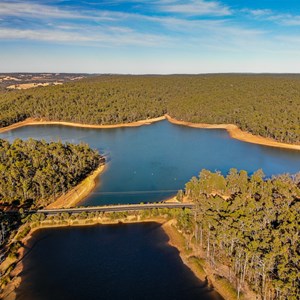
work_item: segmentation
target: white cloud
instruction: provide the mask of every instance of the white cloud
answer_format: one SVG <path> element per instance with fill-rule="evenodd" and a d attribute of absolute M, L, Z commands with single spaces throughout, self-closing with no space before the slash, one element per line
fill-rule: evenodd
<path fill-rule="evenodd" d="M 34 27 L 38 29 L 16 27 L 12 28 L 2 28 L 0 31 L 0 39 L 13 39 L 32 40 L 63 43 L 84 44 L 105 47 L 124 45 L 129 46 L 129 45 L 159 48 L 174 47 L 174 49 L 187 47 L 205 49 L 226 49 L 226 51 L 236 51 L 241 48 L 249 47 L 250 40 L 256 45 L 253 41 L 263 35 L 264 31 L 248 28 L 244 28 L 238 24 L 225 19 L 192 19 L 176 15 L 169 16 L 153 15 L 147 15 L 135 13 L 127 13 L 111 11 L 82 11 L 79 13 L 74 13 L 69 10 L 52 7 L 46 5 L 30 4 L 11 3 L 6 5 L 0 9 L 0 14 L 14 14 L 22 16 L 25 14 L 25 20 L 27 15 L 33 18 L 39 9 L 38 18 L 42 18 L 40 27 Z M 188 2 L 191 4 L 195 4 L 202 7 L 202 12 L 218 14 L 225 8 L 216 2 L 200 1 Z M 71 18 L 96 18 L 97 15 L 110 21 L 96 22 L 91 23 L 87 22 L 82 23 L 74 22 Z M 175 1 L 166 0 L 162 1 L 151 1 L 152 5 L 156 4 L 164 9 L 169 5 L 174 5 Z M 47 19 L 43 20 L 42 15 L 47 15 Z"/>
<path fill-rule="evenodd" d="M 273 14 L 272 10 L 268 9 L 244 9 L 240 11 L 243 12 L 244 12 L 252 15 L 256 17 L 260 17 L 269 16 Z"/>
<path fill-rule="evenodd" d="M 0 39 L 6 39 L 13 40 L 17 39 L 34 40 L 50 42 L 58 42 L 82 44 L 90 43 L 96 46 L 100 46 L 104 47 L 111 46 L 144 46 L 151 47 L 170 43 L 173 39 L 160 35 L 143 34 L 130 31 L 126 32 L 121 29 L 115 28 L 107 28 L 103 31 L 99 30 L 75 32 L 56 30 L 28 30 L 5 28 L 0 28 Z"/>
<path fill-rule="evenodd" d="M 76 34 L 71 34 L 68 32 L 59 31 L 39 30 L 26 30 L 6 28 L 1 28 L 0 31 L 0 38 L 3 39 L 26 39 L 30 40 L 51 41 L 64 41 L 68 42 L 75 41 L 91 41 L 90 37 L 80 35 Z"/>
<path fill-rule="evenodd" d="M 273 20 L 277 21 L 281 24 L 287 26 L 300 26 L 300 16 L 294 16 L 287 14 L 288 15 L 275 16 L 274 15 Z"/>
<path fill-rule="evenodd" d="M 284 13 L 278 13 L 269 9 L 260 9 L 254 10 L 248 9 L 244 9 L 240 11 L 243 13 L 249 14 L 259 20 L 268 21 L 274 22 L 280 25 L 287 26 L 300 26 L 300 17 L 299 15 L 295 15 Z"/>
<path fill-rule="evenodd" d="M 190 18 L 191 13 L 218 16 L 238 13 L 216 1 L 206 1 L 202 0 L 186 1 L 163 0 L 159 1 L 149 0 L 148 4 L 160 9 L 160 12 L 169 10 L 175 13 L 167 16 L 160 13 L 152 15 L 147 14 L 97 10 L 90 10 L 74 11 L 70 9 L 32 3 L 6 2 L 0 5 L 0 16 L 19 16 L 23 18 L 25 26 L 27 21 L 38 17 L 36 29 L 20 26 L 8 25 L 0 30 L 0 39 L 31 40 L 58 43 L 70 43 L 80 45 L 90 45 L 100 47 L 133 46 L 149 47 L 158 49 L 165 48 L 198 50 L 203 52 L 208 49 L 231 52 L 246 51 L 268 51 L 279 48 L 272 33 L 251 25 L 246 25 L 242 22 L 234 18 Z M 256 18 L 270 18 L 275 17 L 271 10 L 243 10 L 243 14 L 250 14 Z M 77 19 L 88 19 L 96 22 L 77 22 Z M 285 21 L 295 22 L 296 19 L 289 18 Z"/>
<path fill-rule="evenodd" d="M 159 9 L 166 12 L 200 16 L 200 15 L 221 16 L 227 16 L 233 14 L 230 8 L 216 1 L 195 0 L 191 0 L 184 3 L 181 3 L 184 1 L 168 1 L 162 2 L 162 4 L 158 6 Z"/>
<path fill-rule="evenodd" d="M 50 18 L 74 18 L 78 17 L 78 15 L 74 13 L 67 11 L 62 10 L 55 7 L 52 7 L 47 5 L 43 5 L 31 3 L 19 3 L 3 2 L 0 6 L 0 15 L 3 16 L 32 16 L 37 18 L 38 17 L 46 16 Z"/>
<path fill-rule="evenodd" d="M 300 39 L 288 26 L 300 26 L 300 16 L 278 13 L 268 9 L 235 9 L 223 4 L 221 0 L 131 0 L 133 10 L 128 12 L 116 11 L 117 4 L 126 0 L 112 0 L 90 1 L 95 4 L 80 10 L 74 6 L 66 4 L 71 2 L 56 0 L 0 0 L 0 20 L 2 19 L 0 31 L 0 41 L 9 40 L 19 40 L 21 45 L 25 41 L 39 41 L 51 44 L 57 43 L 71 46 L 75 50 L 77 45 L 86 46 L 82 51 L 70 51 L 61 57 L 61 71 L 67 71 L 66 66 L 69 60 L 70 71 L 79 71 L 79 66 L 86 72 L 88 63 L 93 71 L 110 72 L 166 73 L 212 71 L 257 70 L 285 70 L 286 60 L 297 60 L 289 64 L 295 69 L 300 62 Z M 35 63 L 41 70 L 44 62 L 52 70 L 57 72 L 57 64 L 43 59 L 38 55 L 30 53 L 34 62 L 30 64 L 24 57 L 23 49 L 11 46 L 12 51 L 23 51 L 15 67 L 16 71 L 20 71 L 20 63 L 25 63 L 31 68 Z M 5 59 L 13 54 L 0 48 L 2 65 L 7 61 L 11 70 L 12 59 Z M 260 21 L 273 23 L 278 25 L 262 27 Z M 31 49 L 35 50 L 35 43 L 28 43 Z M 263 64 L 269 60 L 269 67 L 264 69 Z M 72 55 L 78 56 L 71 61 Z M 46 50 L 51 58 L 51 51 Z M 34 61 L 39 58 L 39 65 Z M 62 2 L 67 5 L 56 5 Z M 93 47 L 98 47 L 96 52 Z M 99 7 L 94 9 L 88 7 Z"/>
<path fill-rule="evenodd" d="M 104 11 L 98 11 L 84 10 L 80 11 L 63 9 L 53 6 L 33 3 L 11 2 L 2 2 L 0 6 L 0 16 L 5 17 L 9 16 L 22 17 L 28 17 L 36 19 L 83 19 L 88 19 L 108 21 L 113 21 L 118 20 L 122 17 L 123 13 L 115 13 Z"/>

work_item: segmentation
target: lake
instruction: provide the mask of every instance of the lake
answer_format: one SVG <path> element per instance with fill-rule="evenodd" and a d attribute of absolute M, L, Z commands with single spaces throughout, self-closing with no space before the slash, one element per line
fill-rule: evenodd
<path fill-rule="evenodd" d="M 165 120 L 154 124 L 138 127 L 106 129 L 90 129 L 51 125 L 29 126 L 20 128 L 0 134 L 0 138 L 5 138 L 11 141 L 16 138 L 26 139 L 30 137 L 50 141 L 62 140 L 74 143 L 85 142 L 107 157 L 107 169 L 101 176 L 97 187 L 82 204 L 87 206 L 109 204 L 150 202 L 161 201 L 176 194 L 178 189 L 183 189 L 186 183 L 193 176 L 197 176 L 203 168 L 213 171 L 218 170 L 225 174 L 232 168 L 247 170 L 250 174 L 261 168 L 267 176 L 283 173 L 295 173 L 300 171 L 300 151 L 275 148 L 242 142 L 231 138 L 225 129 L 214 130 L 191 128 L 172 124 Z"/>
<path fill-rule="evenodd" d="M 157 223 L 45 229 L 36 232 L 29 242 L 22 275 L 22 282 L 17 292 L 18 299 L 161 299 L 221 299 L 218 295 L 200 282 L 182 262 L 176 249 L 167 245 L 167 237 Z M 28 126 L 0 134 L 0 138 L 5 138 L 11 141 L 17 138 L 26 139 L 30 137 L 50 141 L 85 142 L 107 157 L 107 166 L 95 190 L 83 201 L 82 205 L 96 205 L 126 203 L 153 202 L 163 200 L 176 194 L 178 189 L 182 189 L 192 176 L 197 176 L 203 168 L 213 171 L 218 170 L 225 174 L 232 168 L 247 170 L 251 174 L 261 167 L 267 176 L 283 173 L 295 173 L 300 171 L 300 152 L 251 144 L 232 139 L 225 130 L 213 130 L 192 128 L 171 124 L 167 120 L 146 126 L 110 129 L 91 129 L 60 126 Z"/>
<path fill-rule="evenodd" d="M 168 238 L 158 223 L 150 223 L 89 226 L 85 227 L 59 228 L 45 229 L 35 232 L 28 245 L 29 249 L 24 259 L 24 268 L 22 272 L 22 282 L 17 291 L 17 300 L 42 300 L 111 299 L 160 299 L 165 300 L 186 299 L 219 300 L 223 299 L 216 292 L 206 286 L 204 282 L 199 281 L 191 271 L 181 261 L 177 249 L 167 244 Z"/>

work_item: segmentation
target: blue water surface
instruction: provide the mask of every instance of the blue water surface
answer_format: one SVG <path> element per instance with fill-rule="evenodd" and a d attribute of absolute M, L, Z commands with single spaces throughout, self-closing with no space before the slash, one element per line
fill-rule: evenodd
<path fill-rule="evenodd" d="M 74 143 L 85 142 L 107 157 L 107 167 L 105 171 L 100 177 L 97 187 L 82 204 L 86 206 L 108 204 L 151 202 L 160 201 L 176 194 L 177 189 L 184 189 L 185 184 L 193 176 L 197 176 L 203 168 L 213 171 L 218 170 L 225 174 L 232 168 L 247 170 L 250 174 L 259 169 L 263 169 L 264 173 L 269 176 L 285 173 L 295 173 L 300 171 L 300 151 L 268 147 L 239 141 L 231 138 L 226 130 L 218 129 L 214 130 L 193 128 L 171 124 L 167 120 L 149 125 L 137 127 L 106 129 L 91 129 L 52 125 L 27 126 L 0 134 L 0 138 L 5 138 L 11 141 L 17 138 L 26 139 L 30 137 L 37 139 L 44 139 L 48 141 L 66 141 Z"/>

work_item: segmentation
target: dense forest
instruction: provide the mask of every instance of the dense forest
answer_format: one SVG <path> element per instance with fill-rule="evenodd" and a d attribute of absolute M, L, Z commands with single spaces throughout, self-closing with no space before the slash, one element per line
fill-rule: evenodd
<path fill-rule="evenodd" d="M 295 300 L 300 298 L 300 245 L 299 241 L 300 225 L 300 173 L 291 177 L 287 174 L 265 179 L 261 169 L 249 177 L 246 171 L 239 171 L 232 169 L 225 178 L 221 173 L 202 170 L 198 178 L 194 177 L 186 185 L 185 191 L 178 194 L 179 199 L 185 198 L 196 203 L 196 209 L 181 223 L 184 230 L 192 235 L 199 246 L 202 250 L 205 257 L 214 269 L 221 265 L 229 266 L 229 279 L 236 287 L 240 293 L 246 281 L 263 299 L 284 299 Z"/>
<path fill-rule="evenodd" d="M 44 141 L 39 141 L 31 139 L 24 141 L 20 139 L 16 139 L 13 143 L 0 139 L 0 248 L 0 263 L 4 260 L 8 253 L 16 253 L 17 249 L 21 246 L 20 242 L 16 243 L 10 243 L 22 222 L 24 222 L 24 209 L 43 207 L 52 202 L 58 197 L 69 190 L 76 185 L 86 177 L 102 163 L 104 162 L 104 158 L 96 151 L 91 149 L 85 144 L 80 144 L 76 145 L 68 143 L 54 142 L 48 143 Z"/>
<path fill-rule="evenodd" d="M 241 128 L 254 134 L 275 139 L 282 142 L 300 144 L 300 76 L 292 75 L 184 75 L 162 76 L 100 76 L 67 83 L 63 85 L 39 88 L 20 91 L 0 91 L 0 127 L 4 127 L 30 117 L 39 119 L 68 121 L 93 124 L 113 124 L 130 122 L 148 118 L 157 117 L 167 113 L 173 117 L 185 121 L 209 123 L 230 123 L 235 124 Z"/>
<path fill-rule="evenodd" d="M 12 143 L 0 139 L 0 206 L 9 205 L 31 207 L 36 207 L 45 206 L 76 185 L 95 169 L 99 166 L 103 159 L 99 153 L 91 149 L 85 144 L 80 144 L 76 145 L 68 143 L 54 142 L 48 143 L 44 141 L 39 141 L 31 139 L 24 141 L 17 139 Z"/>

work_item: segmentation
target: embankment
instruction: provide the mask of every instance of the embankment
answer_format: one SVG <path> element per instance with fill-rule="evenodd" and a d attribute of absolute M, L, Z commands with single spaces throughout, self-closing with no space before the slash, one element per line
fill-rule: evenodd
<path fill-rule="evenodd" d="M 98 176 L 99 175 L 105 170 L 106 166 L 107 165 L 100 165 L 95 171 L 76 186 L 66 194 L 61 196 L 54 202 L 48 205 L 46 208 L 49 209 L 68 208 L 76 206 L 76 205 L 84 200 L 96 186 L 96 180 Z"/>

